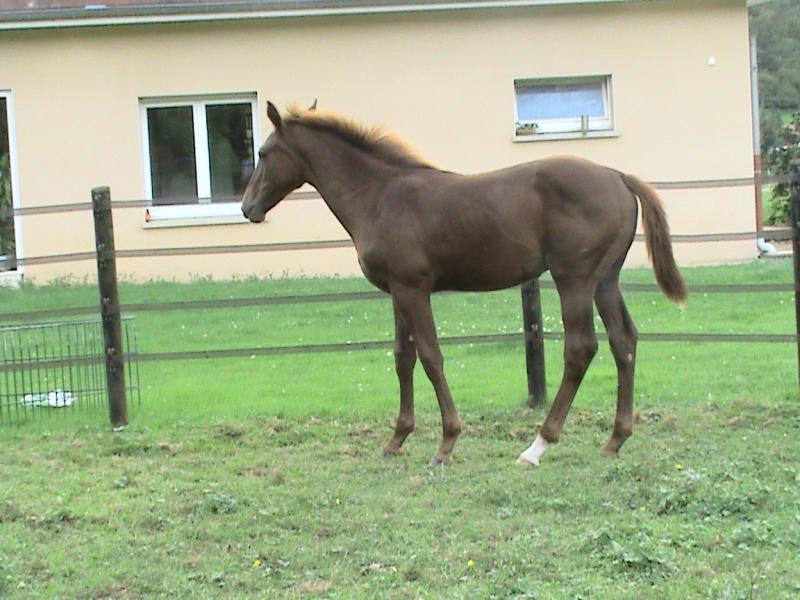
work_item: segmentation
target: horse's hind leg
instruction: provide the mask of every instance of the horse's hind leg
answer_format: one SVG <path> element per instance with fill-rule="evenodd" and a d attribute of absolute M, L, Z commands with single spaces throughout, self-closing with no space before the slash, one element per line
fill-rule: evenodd
<path fill-rule="evenodd" d="M 610 346 L 616 363 L 618 374 L 618 396 L 615 420 L 612 435 L 602 449 L 603 453 L 616 457 L 620 448 L 631 434 L 633 423 L 633 391 L 637 338 L 637 330 L 627 309 L 619 285 L 618 276 L 620 272 L 616 271 L 599 285 L 595 298 L 595 302 L 608 334 Z"/>
<path fill-rule="evenodd" d="M 593 321 L 592 297 L 595 287 L 586 281 L 579 282 L 573 280 L 563 281 L 553 275 L 560 295 L 565 336 L 565 344 L 564 357 L 565 363 L 562 381 L 552 406 L 544 422 L 534 443 L 520 455 L 517 462 L 526 465 L 538 465 L 540 458 L 551 445 L 557 443 L 567 415 L 578 388 L 598 347 Z"/>
<path fill-rule="evenodd" d="M 405 439 L 413 432 L 415 423 L 413 392 L 413 372 L 417 357 L 415 344 L 411 335 L 411 331 L 395 304 L 394 310 L 395 324 L 395 361 L 400 390 L 400 408 L 393 437 L 384 447 L 384 455 L 395 455 L 400 453 Z"/>

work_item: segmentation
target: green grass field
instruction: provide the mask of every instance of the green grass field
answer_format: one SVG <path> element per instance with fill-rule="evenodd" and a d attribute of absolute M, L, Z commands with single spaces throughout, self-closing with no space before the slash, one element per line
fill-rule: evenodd
<path fill-rule="evenodd" d="M 521 469 L 513 460 L 532 440 L 543 413 L 524 408 L 525 382 L 521 343 L 445 347 L 445 366 L 465 427 L 450 468 L 427 468 L 440 431 L 436 401 L 421 368 L 417 368 L 417 428 L 402 457 L 386 459 L 379 453 L 397 411 L 397 386 L 391 352 L 379 351 L 142 364 L 142 404 L 131 408 L 131 424 L 123 433 L 111 434 L 103 413 L 79 411 L 0 427 L 0 598 L 264 598 L 287 597 L 384 598 L 788 598 L 798 595 L 800 416 L 795 345 L 643 342 L 639 345 L 636 394 L 637 426 L 619 461 L 605 459 L 597 451 L 610 431 L 617 387 L 612 357 L 603 344 L 580 390 L 561 440 L 536 471 Z M 393 328 L 389 301 L 351 302 L 136 314 L 140 351 L 149 352 L 391 339 Z M 642 333 L 794 333 L 793 293 L 694 294 L 682 311 L 655 293 L 627 293 L 629 307 Z M 359 279 L 122 284 L 123 303 L 369 290 Z M 519 331 L 521 323 L 518 289 L 499 293 L 440 295 L 434 304 L 440 336 Z M 95 287 L 64 283 L 0 292 L 0 313 L 97 303 Z M 683 270 L 689 284 L 791 283 L 789 260 Z M 562 370 L 560 342 L 546 342 L 548 387 L 552 396 Z M 547 329 L 560 330 L 555 292 L 542 292 Z M 653 282 L 648 269 L 625 271 L 624 282 Z"/>

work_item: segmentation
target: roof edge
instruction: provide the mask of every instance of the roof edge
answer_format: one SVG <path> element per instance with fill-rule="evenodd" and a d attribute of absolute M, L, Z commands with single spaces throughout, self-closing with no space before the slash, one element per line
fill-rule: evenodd
<path fill-rule="evenodd" d="M 186 5 L 159 5 L 128 7 L 93 5 L 75 9 L 56 9 L 36 11 L 19 11 L 0 13 L 0 30 L 22 30 L 124 25 L 280 18 L 380 14 L 528 7 L 631 2 L 642 0 L 390 0 L 383 2 L 372 0 L 322 0 L 304 7 L 298 3 L 276 2 L 252 2 Z"/>

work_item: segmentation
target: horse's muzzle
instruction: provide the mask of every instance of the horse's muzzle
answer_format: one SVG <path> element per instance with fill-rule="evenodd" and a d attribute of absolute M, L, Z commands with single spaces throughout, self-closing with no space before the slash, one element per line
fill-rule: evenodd
<path fill-rule="evenodd" d="M 260 223 L 264 221 L 266 216 L 265 213 L 260 215 L 250 214 L 243 203 L 241 208 L 243 216 L 253 223 Z"/>

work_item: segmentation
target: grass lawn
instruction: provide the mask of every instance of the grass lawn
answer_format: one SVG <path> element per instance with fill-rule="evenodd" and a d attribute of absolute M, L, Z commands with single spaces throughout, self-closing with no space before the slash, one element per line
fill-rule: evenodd
<path fill-rule="evenodd" d="M 103 414 L 79 411 L 0 428 L 0 598 L 294 597 L 367 598 L 786 598 L 798 596 L 800 410 L 797 382 L 797 348 L 791 344 L 694 344 L 641 342 L 637 366 L 637 426 L 619 461 L 604 459 L 598 451 L 612 423 L 616 380 L 611 354 L 603 344 L 580 390 L 561 441 L 534 471 L 519 468 L 513 460 L 532 440 L 543 413 L 524 409 L 525 383 L 522 347 L 515 343 L 445 347 L 445 368 L 466 428 L 449 469 L 425 466 L 436 445 L 440 426 L 434 396 L 421 368 L 416 371 L 418 426 L 402 457 L 386 459 L 379 454 L 398 406 L 392 353 L 379 351 L 142 364 L 142 404 L 131 408 L 131 425 L 123 433 L 110 434 Z M 393 328 L 388 300 L 136 314 L 141 352 L 391 339 Z M 794 333 L 793 293 L 695 294 L 682 311 L 655 293 L 627 293 L 629 308 L 641 332 Z M 125 284 L 120 288 L 123 303 L 369 290 L 360 279 Z M 441 336 L 520 330 L 519 291 L 506 292 L 439 296 L 434 307 Z M 65 284 L 0 291 L 0 313 L 95 304 L 95 287 Z M 689 284 L 791 283 L 790 261 L 683 270 Z M 546 342 L 548 387 L 552 396 L 561 373 L 561 343 Z M 547 328 L 560 330 L 555 292 L 542 292 Z M 631 270 L 624 273 L 626 283 L 653 282 L 650 270 Z"/>

